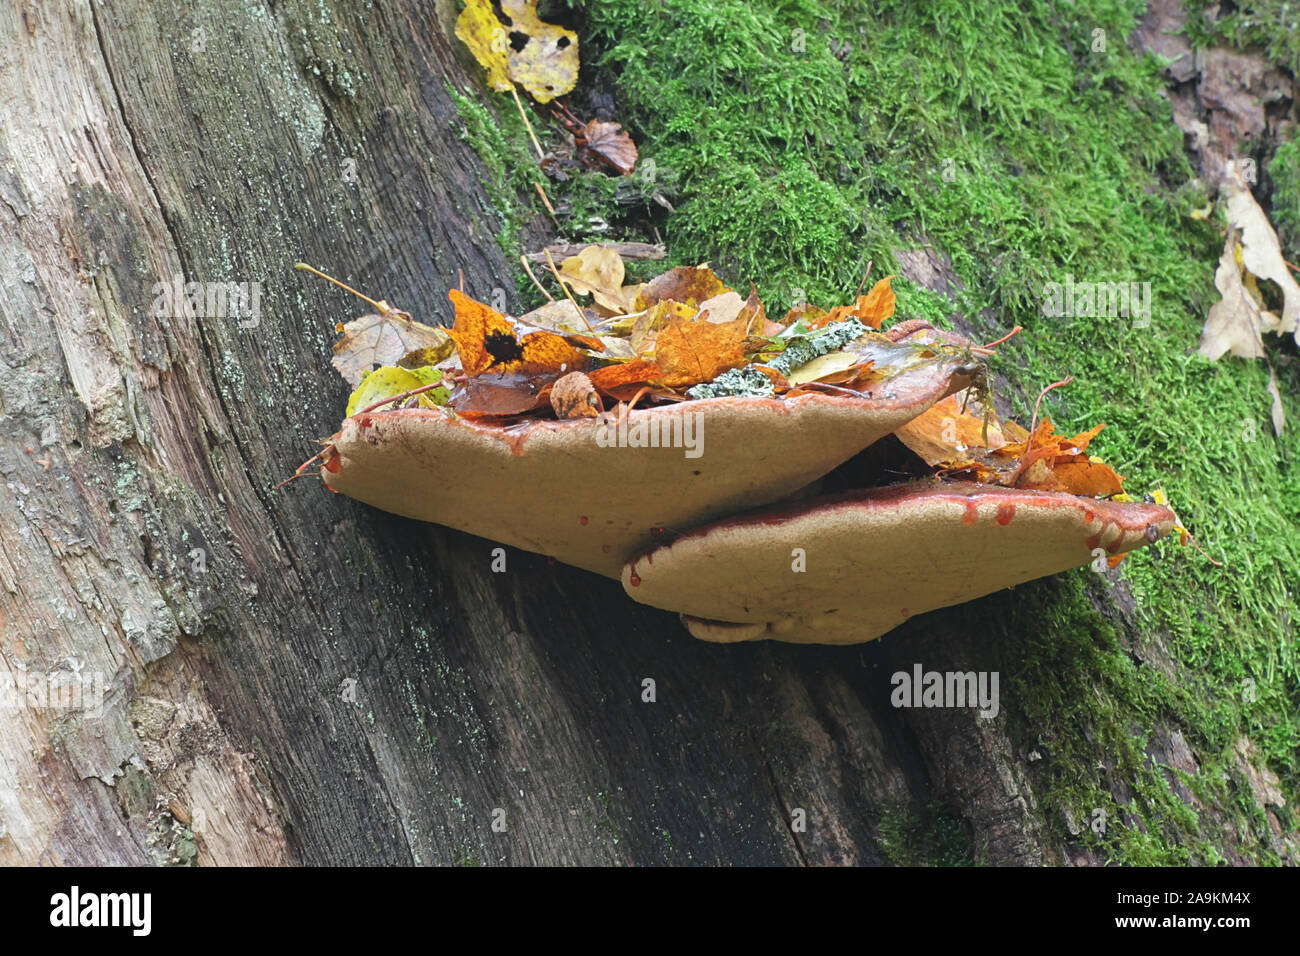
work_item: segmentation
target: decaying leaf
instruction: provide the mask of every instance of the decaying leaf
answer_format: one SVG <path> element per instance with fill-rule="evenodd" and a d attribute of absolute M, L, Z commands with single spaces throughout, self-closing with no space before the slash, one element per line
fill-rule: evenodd
<path fill-rule="evenodd" d="M 1228 197 L 1226 207 L 1230 227 L 1241 231 L 1241 263 L 1246 272 L 1257 279 L 1267 279 L 1277 284 L 1283 296 L 1283 309 L 1280 317 L 1270 312 L 1261 312 L 1262 332 L 1289 333 L 1300 343 L 1300 286 L 1288 270 L 1282 254 L 1279 240 L 1269 221 L 1238 173 L 1234 171 L 1230 176 L 1225 187 Z"/>
<path fill-rule="evenodd" d="M 581 372 L 570 372 L 553 382 L 550 393 L 550 401 L 557 418 L 564 419 L 585 417 L 590 418 L 597 417 L 602 409 L 598 394 L 589 377 Z"/>
<path fill-rule="evenodd" d="M 540 373 L 550 372 L 555 377 L 566 372 L 585 369 L 590 360 L 561 335 L 541 329 L 518 336 L 515 324 L 494 310 L 454 289 L 448 293 L 455 310 L 455 323 L 449 334 L 454 341 L 464 373 L 471 378 L 490 372 L 495 374 L 524 373 L 530 381 Z"/>
<path fill-rule="evenodd" d="M 1212 306 L 1203 329 L 1199 353 L 1215 362 L 1226 352 L 1242 358 L 1254 359 L 1265 356 L 1262 339 L 1262 303 L 1243 281 L 1239 235 L 1238 230 L 1230 230 L 1215 275 L 1215 285 L 1223 298 Z"/>
<path fill-rule="evenodd" d="M 1226 351 L 1244 359 L 1264 358 L 1268 364 L 1270 378 L 1268 390 L 1272 398 L 1271 417 L 1275 433 L 1280 435 L 1286 421 L 1274 368 L 1265 351 L 1262 336 L 1264 332 L 1291 333 L 1300 343 L 1300 286 L 1288 271 L 1277 236 L 1235 167 L 1229 173 L 1222 184 L 1229 227 L 1224 249 L 1216 269 L 1215 284 L 1222 298 L 1212 306 L 1203 329 L 1199 353 L 1216 362 Z M 1284 297 L 1281 317 L 1267 308 L 1258 286 L 1259 278 L 1275 282 Z"/>
<path fill-rule="evenodd" d="M 536 0 L 500 0 L 499 6 L 505 21 L 498 19 L 491 0 L 467 0 L 466 7 L 457 19 L 455 34 L 488 72 L 488 84 L 498 91 L 509 91 L 512 81 L 519 83 L 541 104 L 572 91 L 576 83 L 579 68 L 578 41 L 575 33 L 557 25 L 545 23 L 538 18 Z"/>
<path fill-rule="evenodd" d="M 381 312 L 360 317 L 342 326 L 343 336 L 333 346 L 332 364 L 351 385 L 358 386 L 365 374 L 375 367 L 394 365 L 410 353 L 421 350 L 425 365 L 436 364 L 454 353 L 454 345 L 446 330 L 416 322 L 408 313 L 387 306 L 386 302 L 380 301 Z"/>
<path fill-rule="evenodd" d="M 621 315 L 630 311 L 640 287 L 636 286 L 623 287 L 625 268 L 622 258 L 612 249 L 596 245 L 590 245 L 577 254 L 566 259 L 560 265 L 559 270 L 564 280 L 576 291 L 583 294 L 589 293 L 593 295 L 595 302 L 611 315 Z"/>
<path fill-rule="evenodd" d="M 345 413 L 347 417 L 386 398 L 391 398 L 420 387 L 437 383 L 443 379 L 443 371 L 432 367 L 409 369 L 391 366 L 383 366 L 367 373 L 349 398 Z M 411 400 L 422 407 L 435 407 L 446 403 L 450 393 L 448 388 L 440 387 L 412 396 Z"/>
<path fill-rule="evenodd" d="M 647 282 L 642 288 L 634 306 L 634 311 L 639 312 L 662 300 L 671 300 L 688 305 L 698 306 L 704 301 L 729 290 L 706 263 L 698 266 L 683 266 L 677 267 Z"/>
<path fill-rule="evenodd" d="M 623 175 L 630 175 L 634 170 L 638 156 L 637 149 L 630 136 L 618 123 L 593 120 L 586 124 L 582 138 L 579 142 L 579 156 L 593 165 L 592 157 L 612 167 Z"/>

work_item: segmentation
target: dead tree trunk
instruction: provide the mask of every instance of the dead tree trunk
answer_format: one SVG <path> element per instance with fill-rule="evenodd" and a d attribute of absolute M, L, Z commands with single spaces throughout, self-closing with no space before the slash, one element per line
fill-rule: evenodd
<path fill-rule="evenodd" d="M 0 674 L 9 688 L 0 716 L 0 863 L 869 863 L 890 860 L 890 823 L 899 809 L 940 806 L 961 824 L 961 841 L 978 860 L 1031 862 L 1064 858 L 1042 833 L 1022 758 L 1001 723 L 969 712 L 891 709 L 888 674 L 917 660 L 974 669 L 982 633 L 965 610 L 931 616 L 871 647 L 712 646 L 691 641 L 671 615 L 632 604 L 615 582 L 512 551 L 507 574 L 492 574 L 488 541 L 389 516 L 303 483 L 279 494 L 271 489 L 336 428 L 347 392 L 327 362 L 335 324 L 356 314 L 337 291 L 290 271 L 294 260 L 310 261 L 429 320 L 446 320 L 458 269 L 472 293 L 510 285 L 478 159 L 462 141 L 447 85 L 476 89 L 448 35 L 455 5 L 382 0 L 365 5 L 296 2 L 168 4 L 58 0 L 0 7 L 0 222 Z M 174 282 L 258 283 L 260 315 L 205 301 L 201 315 L 154 306 Z M 655 681 L 656 701 L 643 701 L 644 679 Z"/>

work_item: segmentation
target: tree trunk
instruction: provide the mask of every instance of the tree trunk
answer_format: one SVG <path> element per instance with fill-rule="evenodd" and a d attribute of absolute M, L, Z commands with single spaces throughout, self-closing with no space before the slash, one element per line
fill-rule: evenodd
<path fill-rule="evenodd" d="M 883 640 L 860 648 L 698 644 L 671 615 L 634 604 L 615 582 L 512 550 L 506 574 L 493 574 L 489 541 L 381 513 L 305 482 L 272 490 L 337 427 L 348 391 L 328 363 L 336 323 L 357 315 L 357 303 L 290 268 L 303 259 L 430 322 L 449 319 L 447 292 L 462 271 L 467 292 L 512 291 L 480 162 L 463 140 L 449 87 L 481 90 L 450 35 L 454 4 L 383 0 L 365 5 L 311 2 L 166 4 L 58 0 L 1 7 L 3 124 L 0 128 L 0 475 L 0 658 L 10 694 L 0 713 L 0 863 L 406 864 L 415 863 L 872 863 L 901 860 L 919 819 L 928 858 L 944 855 L 942 822 L 954 823 L 958 858 L 1025 863 L 1062 861 L 1068 854 L 1036 811 L 1022 752 L 1001 720 L 983 720 L 974 711 L 891 708 L 889 675 L 919 662 L 952 670 L 980 669 L 1002 597 L 922 618 Z M 260 314 L 187 314 L 164 290 L 177 282 L 260 284 Z"/>

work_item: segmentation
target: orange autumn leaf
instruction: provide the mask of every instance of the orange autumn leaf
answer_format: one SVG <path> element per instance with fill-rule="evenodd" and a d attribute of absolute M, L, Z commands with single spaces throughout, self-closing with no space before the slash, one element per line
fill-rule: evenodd
<path fill-rule="evenodd" d="M 902 442 L 929 465 L 942 467 L 949 474 L 985 483 L 1036 490 L 1056 491 L 1092 497 L 1108 497 L 1122 492 L 1122 478 L 1107 465 L 1085 454 L 1089 444 L 1105 426 L 1100 425 L 1071 437 L 1055 434 L 1053 425 L 1047 418 L 1037 425 L 1032 437 L 1014 422 L 1001 423 L 991 416 L 988 431 L 988 447 L 983 446 L 984 416 L 962 411 L 959 396 L 949 396 L 895 432 Z M 1018 440 L 1007 443 L 1008 436 Z"/>
<path fill-rule="evenodd" d="M 748 318 L 742 317 L 731 322 L 687 321 L 675 318 L 656 336 L 655 361 L 663 371 L 662 384 L 672 387 L 683 387 L 710 381 L 723 372 L 744 365 L 746 361 L 744 343 L 747 336 Z"/>
<path fill-rule="evenodd" d="M 654 362 L 639 359 L 607 366 L 587 373 L 591 382 L 598 390 L 607 391 L 623 386 L 645 384 L 657 381 L 662 374 L 662 369 Z"/>
<path fill-rule="evenodd" d="M 520 336 L 512 322 L 494 309 L 453 289 L 448 293 L 455 310 L 455 324 L 448 331 L 456 345 L 463 371 L 471 378 L 490 372 L 497 374 L 551 372 L 557 376 L 565 372 L 585 369 L 590 360 L 558 334 L 542 330 L 530 332 Z"/>
<path fill-rule="evenodd" d="M 890 275 L 879 280 L 865 296 L 858 297 L 857 316 L 865 324 L 874 329 L 879 329 L 883 321 L 893 316 L 897 299 L 891 287 L 891 280 L 897 275 Z"/>
<path fill-rule="evenodd" d="M 642 311 L 663 300 L 670 300 L 689 305 L 695 306 L 730 289 L 716 276 L 708 265 L 698 266 L 682 266 L 672 269 L 649 281 L 642 287 L 634 307 L 634 311 Z"/>
<path fill-rule="evenodd" d="M 898 275 L 890 275 L 881 279 L 864 295 L 860 295 L 852 305 L 839 306 L 822 315 L 811 317 L 807 323 L 810 328 L 819 329 L 831 323 L 854 317 L 873 329 L 879 329 L 883 321 L 893 316 L 897 299 L 889 283 Z"/>
<path fill-rule="evenodd" d="M 988 448 L 984 444 L 984 417 L 962 410 L 962 401 L 956 394 L 941 400 L 924 413 L 896 430 L 895 434 L 906 446 L 931 466 L 949 467 L 970 462 L 972 454 L 1001 448 L 1006 442 L 996 422 L 990 421 L 988 432 Z"/>

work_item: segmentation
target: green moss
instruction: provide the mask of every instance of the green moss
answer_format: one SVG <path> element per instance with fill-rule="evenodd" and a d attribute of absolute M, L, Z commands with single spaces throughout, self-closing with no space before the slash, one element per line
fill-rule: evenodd
<path fill-rule="evenodd" d="M 1272 207 L 1272 220 L 1290 257 L 1300 258 L 1300 141 L 1293 141 L 1280 145 L 1265 168 L 1273 184 Z"/>
<path fill-rule="evenodd" d="M 904 866 L 930 865 L 947 866 L 968 866 L 974 863 L 969 837 L 959 817 L 940 805 L 932 804 L 917 807 L 903 804 L 886 807 L 882 813 L 879 825 L 879 847 L 888 862 Z"/>
<path fill-rule="evenodd" d="M 1268 424 L 1265 368 L 1229 359 L 1212 365 L 1192 353 L 1213 294 L 1212 269 L 1222 243 L 1215 223 L 1192 220 L 1189 211 L 1203 203 L 1161 90 L 1158 63 L 1132 55 L 1126 44 L 1141 3 L 1023 4 L 974 8 L 967 4 L 702 3 L 599 0 L 586 4 L 587 28 L 624 101 L 624 121 L 646 138 L 642 153 L 674 173 L 681 194 L 663 229 L 674 263 L 712 260 L 735 285 L 753 279 L 775 315 L 800 290 L 820 305 L 847 301 L 870 259 L 876 276 L 897 268 L 894 250 L 923 238 L 948 255 L 962 284 L 959 309 L 992 337 L 1019 323 L 1027 333 L 1003 349 L 1000 369 L 1017 389 L 1012 402 L 1024 416 L 1041 385 L 1072 373 L 1077 383 L 1047 403 L 1064 428 L 1108 422 L 1096 450 L 1121 466 L 1133 490 L 1164 485 L 1185 521 L 1226 568 L 1217 570 L 1194 552 L 1167 545 L 1124 564 L 1143 633 L 1162 636 L 1179 667 L 1172 679 L 1130 657 L 1086 598 L 1089 571 L 1016 592 L 1006 615 L 1004 660 L 1018 662 L 1013 721 L 1028 750 L 1043 736 L 1052 755 L 1033 771 L 1044 819 L 1062 843 L 1081 842 L 1122 863 L 1212 861 L 1215 841 L 1231 836 L 1183 802 L 1146 754 L 1142 734 L 1157 726 L 1180 729 L 1201 761 L 1205 802 L 1234 808 L 1234 824 L 1246 835 L 1266 825 L 1231 768 L 1234 738 L 1249 734 L 1291 798 L 1300 783 L 1296 635 L 1287 583 L 1300 577 L 1295 428 L 1275 442 Z M 1150 283 L 1153 308 L 1148 329 L 1123 318 L 1043 316 L 1044 283 L 1075 279 Z M 937 318 L 951 311 L 945 300 L 899 280 L 899 316 Z M 1281 362 L 1282 389 L 1294 417 L 1297 370 Z M 1275 178 L 1287 195 L 1290 154 L 1281 151 Z M 1238 689 L 1247 676 L 1256 680 L 1257 700 L 1245 704 Z M 1251 850 L 1261 862 L 1274 859 L 1262 837 Z M 1094 833 L 1092 810 L 1106 810 L 1107 826 Z"/>
<path fill-rule="evenodd" d="M 672 188 L 676 211 L 657 219 L 674 264 L 708 261 L 736 288 L 753 280 L 773 316 L 801 296 L 821 306 L 847 302 L 871 261 L 875 277 L 899 270 L 896 250 L 927 242 L 948 257 L 961 287 L 956 303 L 897 279 L 898 317 L 939 320 L 957 310 L 990 340 L 1020 323 L 1026 332 L 1001 348 L 997 369 L 1009 379 L 1011 405 L 1026 420 L 1041 386 L 1070 374 L 1076 383 L 1049 396 L 1043 407 L 1065 429 L 1108 423 L 1093 449 L 1119 467 L 1133 493 L 1162 485 L 1185 523 L 1222 568 L 1171 541 L 1127 559 L 1121 574 L 1136 603 L 1139 645 L 1130 649 L 1088 596 L 1111 581 L 1085 570 L 988 599 L 1004 631 L 994 661 L 1014 683 L 1005 708 L 1016 743 L 1045 756 L 1028 770 L 1044 825 L 1059 845 L 1082 844 L 1119 863 L 1214 863 L 1237 851 L 1261 863 L 1276 862 L 1265 819 L 1237 768 L 1234 741 L 1248 735 L 1292 804 L 1300 797 L 1300 659 L 1291 589 L 1300 577 L 1299 365 L 1291 344 L 1269 341 L 1291 427 L 1277 440 L 1271 432 L 1266 367 L 1230 358 L 1211 364 L 1195 354 L 1222 242 L 1221 224 L 1190 217 L 1208 199 L 1193 175 L 1165 100 L 1159 62 L 1133 54 L 1126 41 L 1145 5 L 1137 0 L 971 5 L 958 0 L 856 4 L 793 0 L 721 5 L 700 0 L 592 0 L 579 6 L 587 81 L 616 88 L 620 119 L 643 140 L 641 155 Z M 1150 283 L 1152 311 L 1146 328 L 1124 317 L 1045 316 L 1044 284 L 1077 281 Z M 1300 154 L 1288 143 L 1260 161 L 1271 182 L 1275 218 L 1293 244 L 1300 220 Z M 575 216 L 618 221 L 618 179 L 587 174 L 546 188 Z M 1195 42 L 1262 40 L 1274 60 L 1295 69 L 1296 30 L 1254 34 L 1243 13 L 1212 29 L 1195 17 L 1187 32 Z M 1173 730 L 1183 735 L 1201 765 L 1184 779 L 1150 759 Z M 1207 811 L 1177 795 L 1178 780 Z M 1277 818 L 1294 833 L 1295 818 L 1285 811 Z M 1159 643 L 1173 659 L 1157 667 Z M 1273 3 L 1271 17 L 1294 16 Z"/>

